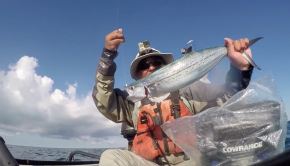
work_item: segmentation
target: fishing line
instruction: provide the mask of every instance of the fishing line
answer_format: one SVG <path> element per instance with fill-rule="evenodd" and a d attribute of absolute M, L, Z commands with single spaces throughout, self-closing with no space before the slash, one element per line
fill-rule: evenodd
<path fill-rule="evenodd" d="M 125 68 L 125 64 L 123 54 L 123 49 L 121 48 L 123 48 L 120 44 L 120 53 L 122 54 L 120 54 L 122 58 L 123 64 L 123 69 L 125 80 L 125 84 L 127 87 L 127 81 Z M 117 27 L 115 28 L 119 29 L 119 18 L 120 4 L 120 0 L 118 0 L 117 11 Z"/>
<path fill-rule="evenodd" d="M 118 0 L 117 7 L 117 20 L 116 18 L 117 22 L 117 26 L 116 26 L 118 30 L 119 15 L 119 6 L 120 0 Z"/>

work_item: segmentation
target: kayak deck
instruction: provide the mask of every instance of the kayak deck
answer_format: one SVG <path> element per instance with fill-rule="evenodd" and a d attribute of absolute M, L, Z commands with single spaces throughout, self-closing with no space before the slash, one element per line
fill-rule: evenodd
<path fill-rule="evenodd" d="M 15 159 L 18 164 L 21 165 L 32 165 L 34 166 L 39 165 L 44 166 L 42 165 L 49 166 L 62 166 L 66 165 L 77 166 L 84 165 L 97 166 L 99 165 L 99 161 L 100 157 L 101 156 L 85 152 L 78 150 L 76 150 L 71 152 L 67 159 L 67 161 L 55 161 L 37 160 L 17 159 Z M 95 159 L 97 159 L 97 161 L 74 161 L 73 159 L 75 154 L 77 154 Z"/>
<path fill-rule="evenodd" d="M 39 166 L 37 165 L 46 166 L 62 166 L 66 165 L 77 166 L 85 165 L 92 166 L 97 166 L 99 165 L 99 161 L 53 161 L 37 160 L 33 160 L 19 159 L 15 159 L 19 165 L 28 166 L 28 165 L 33 166 Z"/>

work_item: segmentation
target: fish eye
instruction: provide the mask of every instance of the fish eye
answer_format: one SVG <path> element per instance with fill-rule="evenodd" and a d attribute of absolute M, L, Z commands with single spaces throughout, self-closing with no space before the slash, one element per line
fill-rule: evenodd
<path fill-rule="evenodd" d="M 134 90 L 134 87 L 132 86 L 129 88 L 132 90 Z"/>

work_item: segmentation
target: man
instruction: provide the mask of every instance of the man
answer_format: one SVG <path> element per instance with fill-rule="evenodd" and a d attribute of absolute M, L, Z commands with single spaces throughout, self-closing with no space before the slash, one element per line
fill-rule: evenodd
<path fill-rule="evenodd" d="M 121 28 L 112 32 L 106 36 L 106 43 L 98 64 L 96 76 L 96 83 L 94 87 L 92 95 L 96 106 L 103 115 L 110 120 L 117 123 L 125 123 L 135 128 L 139 134 L 135 135 L 133 151 L 114 149 L 103 151 L 100 161 L 100 166 L 110 165 L 111 166 L 127 166 L 140 165 L 144 166 L 169 165 L 200 165 L 199 161 L 194 161 L 186 159 L 186 155 L 177 147 L 165 137 L 158 125 L 165 123 L 159 118 L 165 116 L 171 116 L 166 112 L 171 111 L 170 103 L 177 104 L 180 112 L 180 117 L 183 116 L 193 115 L 212 107 L 221 105 L 237 92 L 247 87 L 251 78 L 253 67 L 241 56 L 241 52 L 249 45 L 249 39 L 242 39 L 234 41 L 226 38 L 225 40 L 228 50 L 228 57 L 231 62 L 230 70 L 228 71 L 225 84 L 221 86 L 215 86 L 201 82 L 201 81 L 179 90 L 178 93 L 173 93 L 163 99 L 165 101 L 159 102 L 148 103 L 141 101 L 136 103 L 126 100 L 127 93 L 119 89 L 114 89 L 114 74 L 116 69 L 116 65 L 114 61 L 118 54 L 118 46 L 125 41 Z M 162 53 L 152 48 L 148 53 L 139 52 L 133 61 L 130 68 L 131 76 L 136 80 L 147 76 L 152 73 L 155 69 L 165 65 L 173 61 L 173 54 Z M 144 111 L 150 114 L 160 115 L 160 117 L 154 116 L 151 122 L 148 114 L 143 116 Z M 149 126 L 149 122 L 154 123 L 153 127 Z M 247 52 L 251 57 L 251 52 L 248 48 Z M 148 125 L 147 127 L 145 132 L 144 125 Z M 156 110 L 158 103 L 160 109 Z M 176 103 L 173 99 L 178 99 Z M 150 136 L 155 134 L 155 138 Z M 146 124 L 142 122 L 146 120 Z"/>

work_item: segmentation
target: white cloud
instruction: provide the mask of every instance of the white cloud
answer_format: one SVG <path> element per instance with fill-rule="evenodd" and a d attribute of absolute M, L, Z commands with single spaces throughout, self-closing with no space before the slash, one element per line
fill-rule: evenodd
<path fill-rule="evenodd" d="M 100 114 L 95 106 L 90 92 L 84 98 L 76 97 L 77 85 L 76 83 L 68 85 L 68 88 L 64 91 L 57 89 L 52 89 L 54 82 L 50 77 L 37 75 L 35 70 L 38 66 L 38 60 L 32 57 L 24 56 L 15 64 L 10 65 L 8 71 L 0 71 L 0 129 L 18 134 L 22 132 L 29 132 L 52 138 L 72 139 L 91 142 L 101 142 L 99 141 L 111 142 L 108 138 L 108 136 L 116 136 L 120 135 L 120 124 L 116 124 L 108 120 Z"/>
<path fill-rule="evenodd" d="M 15 137 L 13 136 L 15 135 L 4 132 L 0 132 L 0 135 L 2 136 L 11 137 Z"/>

